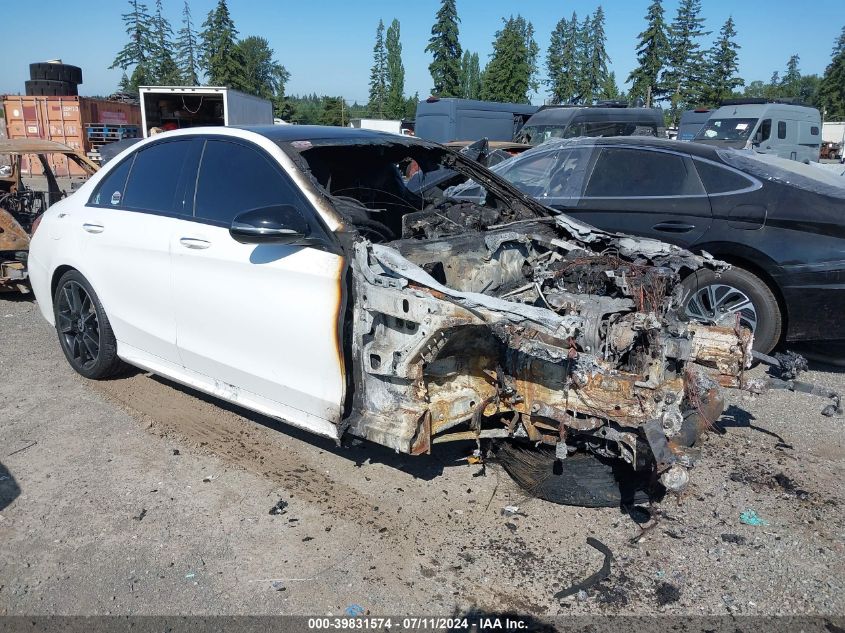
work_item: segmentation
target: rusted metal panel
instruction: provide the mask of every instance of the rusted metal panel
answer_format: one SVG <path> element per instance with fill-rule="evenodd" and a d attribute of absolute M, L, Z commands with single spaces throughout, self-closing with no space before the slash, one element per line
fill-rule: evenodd
<path fill-rule="evenodd" d="M 0 251 L 8 251 L 25 250 L 29 248 L 30 239 L 27 233 L 15 219 L 6 211 L 0 208 Z"/>

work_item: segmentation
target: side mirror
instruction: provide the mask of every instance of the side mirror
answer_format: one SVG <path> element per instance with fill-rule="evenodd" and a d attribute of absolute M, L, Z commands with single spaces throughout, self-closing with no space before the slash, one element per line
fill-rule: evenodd
<path fill-rule="evenodd" d="M 310 229 L 305 219 L 296 208 L 290 205 L 279 205 L 254 209 L 242 213 L 235 217 L 229 230 L 231 237 L 240 243 L 249 244 L 294 244 L 303 242 L 310 236 Z"/>

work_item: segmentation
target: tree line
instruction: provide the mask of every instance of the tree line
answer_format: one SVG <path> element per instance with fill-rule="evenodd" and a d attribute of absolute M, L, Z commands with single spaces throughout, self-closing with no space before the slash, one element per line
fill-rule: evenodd
<path fill-rule="evenodd" d="M 667 23 L 662 0 L 652 0 L 646 11 L 645 28 L 636 38 L 636 66 L 626 80 L 632 86 L 627 94 L 620 90 L 613 72 L 608 70 L 610 60 L 606 50 L 605 15 L 601 5 L 580 20 L 576 13 L 558 20 L 551 34 L 544 65 L 545 77 L 538 82 L 539 67 L 533 26 L 520 15 L 503 18 L 503 28 L 495 34 L 492 53 L 486 67 L 479 69 L 476 54 L 474 68 L 467 64 L 468 51 L 462 51 L 459 39 L 459 20 L 455 0 L 441 0 L 427 49 L 434 58 L 429 68 L 433 82 L 433 94 L 446 97 L 479 98 L 505 102 L 528 103 L 532 94 L 538 92 L 538 83 L 547 86 L 548 103 L 580 105 L 605 100 L 618 100 L 650 106 L 657 104 L 666 105 L 670 122 L 676 122 L 681 110 L 696 107 L 714 107 L 731 97 L 794 98 L 824 110 L 827 118 L 845 118 L 845 28 L 835 44 L 831 62 L 823 76 L 800 74 L 798 55 L 790 56 L 782 78 L 776 71 L 770 82 L 753 81 L 748 84 L 738 74 L 740 45 L 736 42 L 737 30 L 732 16 L 728 16 L 709 48 L 704 48 L 704 40 L 712 33 L 705 30 L 700 0 L 680 0 L 674 19 Z"/>
<path fill-rule="evenodd" d="M 240 38 L 230 14 L 226 0 L 220 0 L 208 14 L 199 31 L 195 27 L 188 0 L 184 0 L 182 14 L 181 27 L 175 35 L 169 22 L 163 13 L 162 0 L 156 0 L 153 14 L 141 0 L 128 0 L 129 11 L 121 15 L 129 41 L 117 54 L 110 68 L 121 68 L 123 72 L 119 87 L 121 91 L 137 94 L 139 85 L 199 85 L 202 80 L 205 84 L 231 87 L 272 101 L 277 116 L 284 115 L 290 106 L 285 97 L 284 87 L 291 74 L 276 59 L 267 39 L 256 35 Z"/>
<path fill-rule="evenodd" d="M 636 65 L 625 81 L 631 85 L 627 93 L 620 90 L 606 50 L 605 14 L 601 5 L 581 19 L 576 13 L 557 21 L 542 61 L 533 25 L 520 14 L 502 19 L 502 27 L 495 33 L 489 58 L 483 66 L 477 52 L 462 49 L 456 0 L 441 0 L 425 51 L 431 55 L 432 95 L 528 104 L 544 85 L 548 103 L 589 104 L 604 100 L 621 100 L 632 104 L 665 105 L 670 123 L 676 121 L 682 110 L 694 107 L 713 107 L 730 97 L 794 98 L 822 109 L 827 119 L 845 119 L 845 27 L 835 43 L 830 62 L 823 75 L 802 75 L 798 54 L 790 56 L 783 71 L 774 71 L 770 80 L 745 82 L 738 74 L 740 48 L 733 18 L 729 15 L 707 48 L 701 0 L 680 0 L 674 18 L 668 23 L 662 0 L 652 0 L 644 15 L 645 27 L 635 42 Z M 188 0 L 184 0 L 180 30 L 174 33 L 157 0 L 152 15 L 141 0 L 128 0 L 130 10 L 122 16 L 128 39 L 110 67 L 124 69 L 121 89 L 136 93 L 138 85 L 207 84 L 224 85 L 272 100 L 276 116 L 300 123 L 348 122 L 351 117 L 413 118 L 419 95 L 406 95 L 400 23 L 394 18 L 387 28 L 380 18 L 376 30 L 367 104 L 347 104 L 341 97 L 322 95 L 285 96 L 285 85 L 290 77 L 265 38 L 256 35 L 240 38 L 225 0 L 220 0 L 196 31 Z"/>

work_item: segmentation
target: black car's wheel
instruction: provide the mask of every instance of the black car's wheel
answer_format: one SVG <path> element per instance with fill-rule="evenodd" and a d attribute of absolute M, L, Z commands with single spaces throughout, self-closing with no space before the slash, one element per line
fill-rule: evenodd
<path fill-rule="evenodd" d="M 501 444 L 495 456 L 515 482 L 533 496 L 558 504 L 588 507 L 614 507 L 649 502 L 650 473 L 637 472 L 621 460 L 609 460 L 585 453 L 577 453 L 562 461 L 556 460 L 554 451 L 546 448 L 523 447 L 510 443 Z"/>
<path fill-rule="evenodd" d="M 87 280 L 78 271 L 72 270 L 65 273 L 60 279 L 57 285 L 53 303 L 57 334 L 63 351 L 69 363 L 75 371 L 90 379 L 99 379 L 113 375 L 123 367 L 123 362 L 117 357 L 117 343 L 102 305 Z"/>
<path fill-rule="evenodd" d="M 782 334 L 782 315 L 777 300 L 768 285 L 757 276 L 741 268 L 733 267 L 719 273 L 709 270 L 697 271 L 683 280 L 684 298 L 681 313 L 688 319 L 716 325 L 733 326 L 738 318 L 740 325 L 749 329 L 754 333 L 754 350 L 768 354 L 777 344 Z"/>

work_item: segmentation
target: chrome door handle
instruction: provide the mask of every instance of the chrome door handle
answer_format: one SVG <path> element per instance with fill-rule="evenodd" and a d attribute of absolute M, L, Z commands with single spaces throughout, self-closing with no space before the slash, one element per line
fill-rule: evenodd
<path fill-rule="evenodd" d="M 98 234 L 104 232 L 104 226 L 99 224 L 88 223 L 84 223 L 82 226 L 83 229 L 88 232 L 94 234 Z"/>
<path fill-rule="evenodd" d="M 179 241 L 182 246 L 191 249 L 208 249 L 212 244 L 208 241 L 196 238 L 182 237 Z"/>

